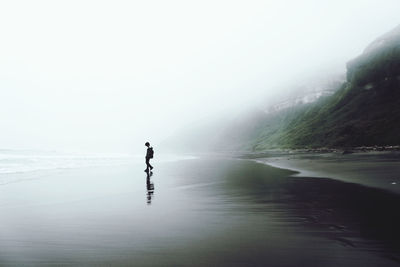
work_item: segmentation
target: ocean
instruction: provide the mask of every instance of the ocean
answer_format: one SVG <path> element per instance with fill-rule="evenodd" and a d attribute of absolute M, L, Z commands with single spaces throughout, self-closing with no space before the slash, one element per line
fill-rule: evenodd
<path fill-rule="evenodd" d="M 133 154 L 101 153 L 71 153 L 55 151 L 27 150 L 22 150 L 0 149 L 0 184 L 4 184 L 32 178 L 43 174 L 43 172 L 51 172 L 72 169 L 92 167 L 119 166 L 137 164 L 144 164 L 144 155 Z M 154 162 L 159 163 L 196 158 L 194 156 L 167 154 L 158 155 Z"/>
<path fill-rule="evenodd" d="M 294 176 L 297 172 L 273 167 L 250 160 L 208 156 L 197 157 L 156 155 L 153 173 L 142 172 L 145 166 L 143 156 L 117 155 L 70 155 L 58 153 L 2 151 L 3 169 L 2 178 L 9 182 L 0 185 L 0 266 L 288 266 L 308 266 L 312 267 L 341 266 L 398 266 L 400 256 L 399 231 L 400 216 L 396 212 L 400 202 L 399 196 L 383 190 L 332 179 Z"/>

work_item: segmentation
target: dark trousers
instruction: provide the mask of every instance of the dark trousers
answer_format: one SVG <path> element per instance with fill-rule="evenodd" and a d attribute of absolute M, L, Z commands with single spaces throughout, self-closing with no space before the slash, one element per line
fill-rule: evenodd
<path fill-rule="evenodd" d="M 148 170 L 150 169 L 148 168 L 153 169 L 152 165 L 150 163 L 150 158 L 146 157 L 146 162 L 145 160 L 146 164 L 146 167 L 147 165 L 146 170 Z"/>

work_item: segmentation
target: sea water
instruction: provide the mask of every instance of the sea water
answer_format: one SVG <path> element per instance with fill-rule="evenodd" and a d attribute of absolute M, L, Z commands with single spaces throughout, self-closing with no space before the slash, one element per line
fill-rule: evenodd
<path fill-rule="evenodd" d="M 26 150 L 20 150 L 0 149 L 0 185 L 3 184 L 23 180 L 30 179 L 38 175 L 42 175 L 43 172 L 90 167 L 95 167 L 116 166 L 138 164 L 144 164 L 144 155 L 115 153 L 71 153 L 56 151 Z M 169 162 L 194 158 L 193 156 L 168 154 L 161 154 L 151 161 L 156 163 Z"/>

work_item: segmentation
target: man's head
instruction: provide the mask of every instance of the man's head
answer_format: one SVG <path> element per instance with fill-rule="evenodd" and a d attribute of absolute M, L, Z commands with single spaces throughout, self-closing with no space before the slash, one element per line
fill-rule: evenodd
<path fill-rule="evenodd" d="M 147 142 L 146 141 L 145 146 L 149 147 L 151 145 L 149 144 L 151 143 Z"/>

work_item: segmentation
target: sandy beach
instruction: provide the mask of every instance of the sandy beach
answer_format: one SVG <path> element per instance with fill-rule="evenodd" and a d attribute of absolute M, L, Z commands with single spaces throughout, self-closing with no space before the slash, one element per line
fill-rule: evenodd
<path fill-rule="evenodd" d="M 294 171 L 277 168 L 249 160 L 209 157 L 160 163 L 155 165 L 154 173 L 149 177 L 143 172 L 144 164 L 128 164 L 117 166 L 89 167 L 64 170 L 51 170 L 38 172 L 33 176 L 0 186 L 0 211 L 2 218 L 0 225 L 0 265 L 5 266 L 344 266 L 399 266 L 400 230 L 396 229 L 400 222 L 397 210 L 400 203 L 400 197 L 396 194 L 386 190 L 326 178 L 300 177 Z"/>
<path fill-rule="evenodd" d="M 285 169 L 289 169 L 299 172 L 294 176 L 311 177 L 321 177 L 330 178 L 347 182 L 357 183 L 367 186 L 383 189 L 397 193 L 400 193 L 400 151 L 395 151 L 383 152 L 372 151 L 347 154 L 338 153 L 287 153 L 279 156 L 275 155 L 268 157 L 256 157 L 256 161 L 258 162 Z"/>

